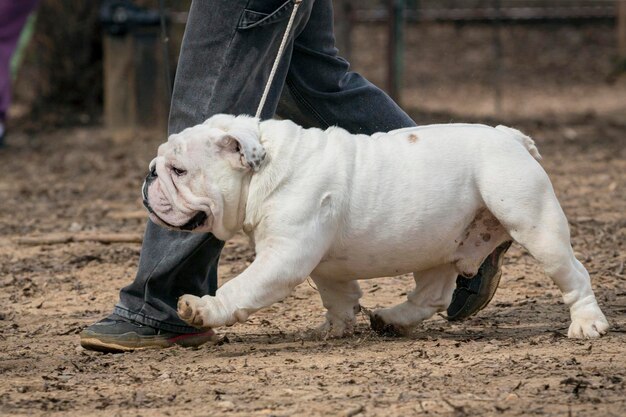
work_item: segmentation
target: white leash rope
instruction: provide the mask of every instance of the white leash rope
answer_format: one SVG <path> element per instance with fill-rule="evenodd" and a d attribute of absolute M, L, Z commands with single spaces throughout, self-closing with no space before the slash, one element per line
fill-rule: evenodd
<path fill-rule="evenodd" d="M 278 66 L 291 31 L 292 26 L 298 9 L 302 1 L 303 0 L 294 0 L 294 6 L 289 20 L 286 28 L 274 62 L 262 96 L 259 104 L 257 110 L 255 117 L 259 119 L 261 118 L 261 114 L 271 87 Z"/>

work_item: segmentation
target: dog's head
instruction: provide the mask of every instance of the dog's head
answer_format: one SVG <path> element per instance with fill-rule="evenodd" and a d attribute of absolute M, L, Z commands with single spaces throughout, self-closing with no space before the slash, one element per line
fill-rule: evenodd
<path fill-rule="evenodd" d="M 142 190 L 144 204 L 150 213 L 150 219 L 156 223 L 173 229 L 194 232 L 211 232 L 219 238 L 225 240 L 240 228 L 243 221 L 248 183 L 252 173 L 259 170 L 265 157 L 265 150 L 261 144 L 258 120 L 247 116 L 215 115 L 202 124 L 186 129 L 178 134 L 171 135 L 166 142 L 159 147 L 157 157 L 151 161 Z"/>

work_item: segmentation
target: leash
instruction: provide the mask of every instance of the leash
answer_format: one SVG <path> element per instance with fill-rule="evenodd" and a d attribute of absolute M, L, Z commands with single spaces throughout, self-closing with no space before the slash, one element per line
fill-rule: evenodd
<path fill-rule="evenodd" d="M 255 117 L 259 120 L 266 101 L 279 64 L 281 59 L 294 22 L 297 11 L 303 0 L 293 0 L 294 6 L 284 33 L 275 59 L 258 106 Z M 171 101 L 172 91 L 169 64 L 169 49 L 168 51 L 169 38 L 167 35 L 164 0 L 159 0 L 161 35 L 162 41 L 166 83 L 166 90 Z"/>
<path fill-rule="evenodd" d="M 261 114 L 271 87 L 278 66 L 286 45 L 288 37 L 289 37 L 295 16 L 300 5 L 303 0 L 293 0 L 294 6 L 289 20 L 287 25 L 280 45 L 275 59 L 261 99 L 259 103 L 255 117 L 260 120 Z"/>

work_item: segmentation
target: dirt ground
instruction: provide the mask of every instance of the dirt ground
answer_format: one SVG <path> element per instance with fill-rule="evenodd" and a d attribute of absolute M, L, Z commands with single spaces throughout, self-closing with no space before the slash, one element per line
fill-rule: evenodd
<path fill-rule="evenodd" d="M 30 134 L 13 130 L 9 148 L 0 153 L 0 415 L 130 415 L 327 416 L 491 415 L 626 416 L 626 189 L 626 120 L 616 112 L 594 113 L 577 107 L 573 113 L 559 116 L 537 110 L 518 119 L 502 119 L 534 136 L 571 226 L 573 247 L 591 274 L 597 297 L 612 326 L 609 334 L 598 340 L 567 340 L 568 313 L 556 288 L 521 247 L 513 246 L 506 258 L 501 286 L 491 304 L 475 318 L 453 324 L 438 316 L 426 322 L 409 338 L 382 338 L 371 332 L 366 319 L 360 316 L 356 336 L 340 340 L 316 340 L 308 331 L 323 320 L 323 308 L 313 285 L 303 284 L 288 299 L 254 315 L 248 323 L 221 330 L 222 344 L 194 349 L 177 348 L 111 355 L 86 351 L 78 346 L 79 330 L 108 314 L 116 301 L 118 289 L 132 280 L 141 248 L 139 243 L 104 244 L 91 242 L 38 245 L 17 245 L 19 237 L 57 233 L 142 233 L 144 225 L 139 195 L 142 178 L 162 136 L 114 135 L 98 127 L 59 130 Z M 401 276 L 363 282 L 363 305 L 369 308 L 397 304 L 411 287 L 411 277 Z M 219 268 L 222 282 L 236 276 L 254 257 L 242 235 L 226 245 Z M 601 102 L 620 103 L 616 88 L 594 89 Z M 430 111 L 441 111 L 440 105 L 457 97 L 426 85 L 439 95 Z M 419 120 L 459 120 L 453 116 L 417 114 Z M 476 117 L 471 104 L 465 101 L 460 113 Z M 562 96 L 553 102 L 571 104 Z M 575 85 L 592 89 L 585 81 Z"/>
<path fill-rule="evenodd" d="M 565 339 L 569 317 L 556 289 L 521 248 L 513 247 L 508 254 L 501 286 L 490 306 L 475 318 L 456 324 L 439 317 L 428 321 L 410 338 L 381 338 L 369 330 L 366 320 L 361 316 L 356 336 L 343 340 L 316 340 L 305 332 L 322 320 L 322 306 L 313 286 L 302 284 L 290 298 L 254 316 L 249 323 L 224 330 L 224 344 L 193 349 L 178 348 L 113 355 L 87 352 L 77 346 L 79 329 L 106 315 L 116 300 L 117 290 L 132 279 L 140 250 L 140 244 L 76 243 L 28 246 L 14 244 L 16 237 L 60 232 L 142 232 L 144 221 L 131 215 L 140 209 L 139 187 L 147 165 L 161 137 L 138 137 L 123 143 L 98 128 L 66 130 L 32 136 L 16 134 L 13 147 L 0 153 L 1 238 L 0 243 L 0 369 L 0 410 L 1 414 L 152 415 L 477 415 L 623 415 L 626 411 L 626 318 L 626 280 L 624 271 L 626 228 L 624 122 L 591 119 L 521 127 L 535 136 L 558 195 L 571 222 L 573 246 L 590 271 L 598 299 L 612 325 L 611 333 L 597 341 Z M 371 308 L 399 302 L 411 285 L 409 276 L 401 276 L 364 282 L 364 305 Z M 222 258 L 221 275 L 225 281 L 240 272 L 253 257 L 242 236 L 227 245 Z"/>

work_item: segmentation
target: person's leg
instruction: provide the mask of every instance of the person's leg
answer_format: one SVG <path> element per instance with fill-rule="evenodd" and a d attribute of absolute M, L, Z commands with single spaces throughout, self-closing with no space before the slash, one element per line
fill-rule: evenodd
<path fill-rule="evenodd" d="M 11 0 L 0 0 L 0 146 L 3 145 L 1 141 L 4 135 L 4 125 L 8 111 L 11 99 L 11 85 L 10 62 L 28 15 L 33 11 L 39 0 L 23 0 L 19 1 Z"/>
<path fill-rule="evenodd" d="M 185 128 L 201 123 L 215 113 L 254 114 L 292 6 L 289 2 L 281 8 L 285 1 L 242 1 L 224 0 L 211 2 L 195 1 L 191 6 L 175 79 L 169 125 L 169 134 L 179 132 Z M 197 331 L 182 322 L 176 314 L 177 299 L 184 294 L 204 295 L 215 293 L 217 281 L 217 263 L 223 243 L 210 234 L 200 235 L 171 231 L 148 222 L 138 273 L 133 283 L 123 289 L 114 313 L 141 323 L 166 330 L 182 332 Z M 244 18 L 257 15 L 244 11 L 247 9 L 272 13 L 279 20 L 247 28 Z M 269 97 L 264 115 L 267 119 L 273 115 L 279 98 L 280 86 Z M 302 6 L 297 22 L 302 22 L 310 9 Z M 276 84 L 281 86 L 283 77 L 278 74 Z"/>
<path fill-rule="evenodd" d="M 286 0 L 220 0 L 216 1 L 194 1 L 190 9 L 175 80 L 169 124 L 170 134 L 202 122 L 215 113 L 254 114 L 260 98 L 293 5 Z M 217 263 L 223 243 L 210 234 L 200 235 L 169 231 L 148 221 L 137 274 L 134 281 L 120 291 L 120 300 L 114 311 L 114 315 L 85 329 L 81 334 L 81 344 L 89 349 L 110 350 L 124 350 L 147 347 L 166 346 L 172 341 L 178 343 L 198 331 L 179 320 L 176 310 L 177 299 L 184 294 L 207 295 L 215 292 L 217 281 Z M 287 65 L 278 71 L 274 86 L 268 98 L 262 117 L 269 118 L 274 114 L 286 75 Z M 295 28 L 305 26 L 314 1 L 307 0 L 299 10 L 295 24 Z M 203 340 L 193 335 L 195 344 Z M 137 327 L 132 331 L 129 322 Z M 289 52 L 284 58 L 288 63 Z"/>
<path fill-rule="evenodd" d="M 317 0 L 307 25 L 295 38 L 286 84 L 277 112 L 282 117 L 289 118 L 307 127 L 314 126 L 324 128 L 334 125 L 339 126 L 353 133 L 369 134 L 397 129 L 416 125 L 414 121 L 384 92 L 357 73 L 349 71 L 349 63 L 338 55 L 333 32 L 333 13 L 331 0 Z"/>

